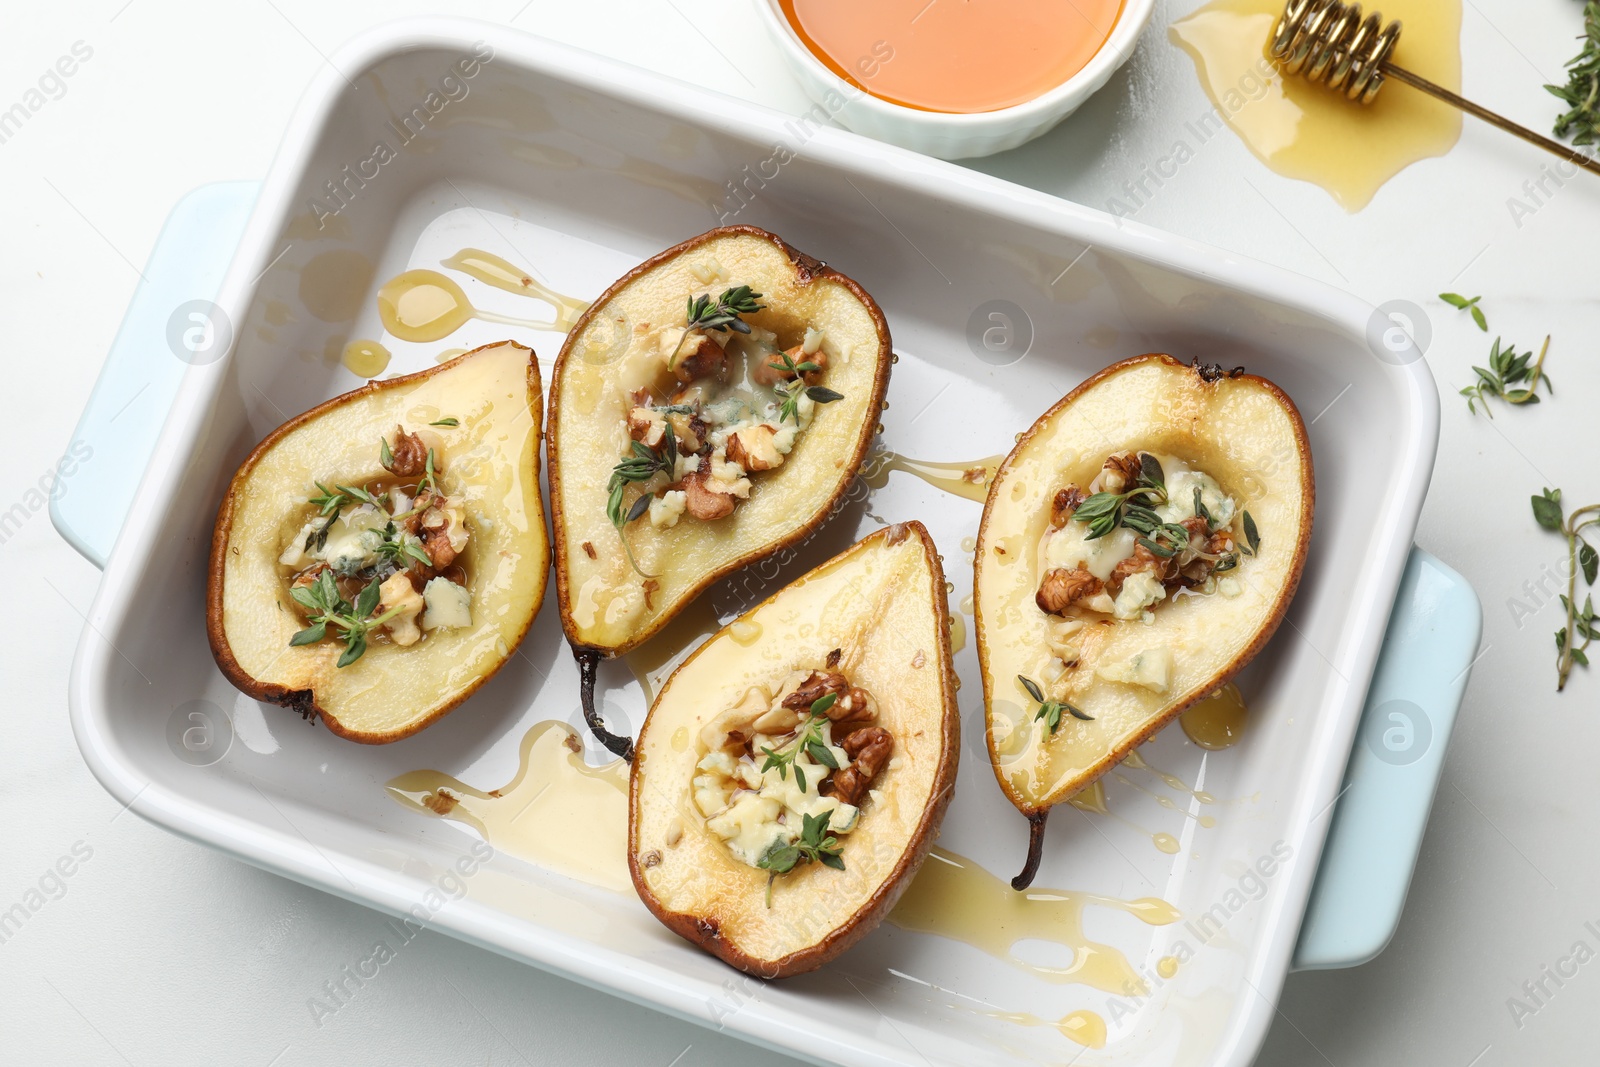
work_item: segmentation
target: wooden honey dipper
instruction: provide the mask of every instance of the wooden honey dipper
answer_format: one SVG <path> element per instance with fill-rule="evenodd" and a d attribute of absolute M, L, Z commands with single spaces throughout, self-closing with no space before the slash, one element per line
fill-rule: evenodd
<path fill-rule="evenodd" d="M 1593 173 L 1600 174 L 1600 162 L 1579 151 L 1514 122 L 1391 62 L 1389 58 L 1400 36 L 1403 24 L 1397 19 L 1385 25 L 1381 13 L 1375 11 L 1363 18 L 1362 5 L 1331 0 L 1289 0 L 1274 32 L 1269 52 L 1287 74 L 1299 75 L 1345 95 L 1350 100 L 1370 105 L 1388 78 L 1407 84 Z"/>

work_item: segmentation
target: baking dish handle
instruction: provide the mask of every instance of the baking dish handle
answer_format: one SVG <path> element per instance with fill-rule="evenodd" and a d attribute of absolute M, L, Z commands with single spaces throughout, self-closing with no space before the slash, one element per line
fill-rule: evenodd
<path fill-rule="evenodd" d="M 261 186 L 257 181 L 210 183 L 188 193 L 173 209 L 161 231 L 67 449 L 56 469 L 49 495 L 50 520 L 60 535 L 92 564 L 104 568 L 191 356 L 185 346 L 199 327 L 214 341 L 214 329 L 204 316 L 217 295 Z"/>
<path fill-rule="evenodd" d="M 1393 610 L 1302 927 L 1292 965 L 1295 970 L 1353 967 L 1371 960 L 1387 945 L 1399 922 L 1432 803 L 1439 784 L 1448 743 L 1481 636 L 1483 610 L 1468 581 L 1427 552 L 1413 546 Z"/>

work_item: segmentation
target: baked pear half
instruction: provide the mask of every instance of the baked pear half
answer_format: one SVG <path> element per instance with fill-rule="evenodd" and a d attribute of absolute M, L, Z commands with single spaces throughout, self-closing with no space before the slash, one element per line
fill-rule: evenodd
<path fill-rule="evenodd" d="M 986 701 L 989 751 L 1000 787 L 1031 823 L 1029 855 L 1013 886 L 1029 886 L 1039 864 L 1048 809 L 1089 785 L 1187 708 L 1221 687 L 1262 649 L 1283 618 L 1304 568 L 1312 525 L 1315 481 L 1305 427 L 1293 402 L 1271 382 L 1238 369 L 1183 364 L 1169 355 L 1152 354 L 1121 361 L 1090 378 L 1046 412 L 1021 439 L 998 471 L 985 505 L 975 559 L 976 633 Z"/>
<path fill-rule="evenodd" d="M 598 660 L 623 653 L 651 637 L 714 580 L 802 538 L 826 518 L 857 472 L 876 429 L 891 366 L 891 338 L 880 308 L 858 284 L 761 229 L 721 227 L 672 247 L 632 270 L 595 301 L 569 334 L 555 366 L 548 441 L 558 597 L 563 628 L 581 665 L 585 714 L 598 739 L 626 759 L 632 742 L 607 731 L 593 709 L 594 676 Z"/>
<path fill-rule="evenodd" d="M 713 636 L 670 676 L 646 720 L 631 773 L 628 865 L 644 904 L 670 929 L 735 967 L 763 978 L 785 977 L 817 968 L 865 937 L 891 909 L 932 846 L 956 779 L 959 723 L 944 577 L 934 546 L 921 523 L 888 526 L 796 581 Z"/>
<path fill-rule="evenodd" d="M 510 341 L 482 347 L 426 371 L 362 386 L 292 419 L 262 441 L 233 478 L 222 503 L 213 536 L 208 587 L 208 633 L 215 660 L 232 683 L 251 697 L 293 708 L 341 736 L 364 743 L 386 743 L 414 734 L 458 705 L 503 665 L 524 637 L 543 599 L 550 556 L 539 485 L 541 381 L 533 350 Z"/>

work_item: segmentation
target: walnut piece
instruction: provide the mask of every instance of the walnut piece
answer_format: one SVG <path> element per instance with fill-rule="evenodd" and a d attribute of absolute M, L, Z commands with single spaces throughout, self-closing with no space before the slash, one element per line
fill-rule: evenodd
<path fill-rule="evenodd" d="M 1049 614 L 1063 614 L 1072 603 L 1095 596 L 1103 590 L 1103 583 L 1093 575 L 1081 569 L 1056 568 L 1047 573 L 1036 595 L 1036 603 L 1041 610 Z"/>

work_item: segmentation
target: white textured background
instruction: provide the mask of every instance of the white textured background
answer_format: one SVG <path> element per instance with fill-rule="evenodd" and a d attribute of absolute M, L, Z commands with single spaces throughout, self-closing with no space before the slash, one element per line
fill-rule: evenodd
<path fill-rule="evenodd" d="M 1349 217 L 1320 190 L 1270 175 L 1229 134 L 1211 140 L 1137 218 L 1346 287 L 1373 302 L 1408 298 L 1430 311 L 1435 337 L 1427 356 L 1445 397 L 1440 460 L 1417 540 L 1470 578 L 1486 606 L 1485 648 L 1472 680 L 1403 922 L 1390 949 L 1365 968 L 1291 977 L 1260 1064 L 1498 1065 L 1594 1063 L 1600 962 L 1588 962 L 1517 1026 L 1506 1000 L 1582 941 L 1600 951 L 1600 868 L 1594 765 L 1600 746 L 1600 674 L 1579 672 L 1563 697 L 1553 693 L 1553 606 L 1518 627 L 1508 603 L 1561 547 L 1532 524 L 1526 498 L 1544 484 L 1563 486 L 1573 504 L 1598 501 L 1600 178 L 1578 177 L 1518 227 L 1507 206 L 1546 161 L 1541 154 L 1471 122 L 1455 151 L 1403 173 L 1361 214 Z M 61 856 L 93 850 L 54 898 L 0 948 L 0 1062 L 7 1064 L 758 1064 L 790 1062 L 428 932 L 413 942 L 336 1016 L 314 1027 L 305 1000 L 380 935 L 381 916 L 213 854 L 119 812 L 82 764 L 66 721 L 66 672 L 98 573 L 58 540 L 42 510 L 0 545 L 6 579 L 0 717 L 0 910 L 19 900 Z M 417 2 L 102 0 L 8 8 L 0 41 L 0 110 L 12 105 L 78 40 L 94 55 L 0 152 L 0 315 L 8 380 L 0 511 L 16 503 L 62 452 L 169 206 L 201 182 L 262 176 L 302 88 L 336 45 L 373 23 L 440 8 Z M 476 0 L 452 10 L 536 32 L 796 113 L 808 106 L 763 35 L 750 0 Z M 1095 206 L 1171 148 L 1185 121 L 1207 110 L 1188 60 L 1166 41 L 1165 26 L 1195 0 L 1167 0 L 1130 64 L 1066 127 L 982 169 Z M 1558 108 L 1539 86 L 1558 79 L 1580 24 L 1579 0 L 1467 0 L 1463 34 L 1466 94 L 1544 130 Z M 1474 420 L 1454 392 L 1485 357 L 1486 338 L 1432 297 L 1443 288 L 1484 295 L 1494 328 L 1528 347 L 1551 332 L 1556 401 Z"/>

